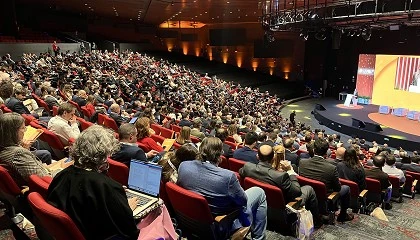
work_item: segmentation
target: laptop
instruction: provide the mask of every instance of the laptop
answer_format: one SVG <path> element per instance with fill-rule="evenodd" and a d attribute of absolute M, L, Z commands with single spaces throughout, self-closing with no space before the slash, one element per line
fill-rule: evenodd
<path fill-rule="evenodd" d="M 128 180 L 128 187 L 126 193 L 128 197 L 139 197 L 139 202 L 137 208 L 133 210 L 133 217 L 138 215 L 151 206 L 159 200 L 159 194 L 161 177 L 162 167 L 158 165 L 154 164 L 147 163 L 133 159 L 132 159 L 130 163 L 129 175 Z"/>

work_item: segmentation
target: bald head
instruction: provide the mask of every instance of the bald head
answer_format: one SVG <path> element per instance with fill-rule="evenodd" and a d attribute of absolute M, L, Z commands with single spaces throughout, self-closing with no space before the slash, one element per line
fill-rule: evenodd
<path fill-rule="evenodd" d="M 344 147 L 339 147 L 338 149 L 337 147 L 336 154 L 336 159 L 340 159 L 342 160 L 344 159 L 344 155 L 346 150 Z"/>
<path fill-rule="evenodd" d="M 120 114 L 120 106 L 119 105 L 114 103 L 114 105 L 113 103 L 110 107 L 110 111 L 115 113 Z"/>
<path fill-rule="evenodd" d="M 272 147 L 269 145 L 262 145 L 258 150 L 258 157 L 259 161 L 264 162 L 271 162 L 274 156 L 274 152 Z"/>

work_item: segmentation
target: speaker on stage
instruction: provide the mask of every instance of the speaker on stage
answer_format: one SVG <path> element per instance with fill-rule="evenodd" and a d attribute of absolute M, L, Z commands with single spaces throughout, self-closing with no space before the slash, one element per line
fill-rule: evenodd
<path fill-rule="evenodd" d="M 352 126 L 354 127 L 361 128 L 365 128 L 366 126 L 364 122 L 360 120 L 353 118 L 352 119 Z"/>
<path fill-rule="evenodd" d="M 365 130 L 371 131 L 374 132 L 378 132 L 383 131 L 383 130 L 380 125 L 375 123 L 365 122 Z"/>
<path fill-rule="evenodd" d="M 316 104 L 315 109 L 321 111 L 325 111 L 326 109 L 327 108 L 323 107 L 324 106 L 320 104 Z"/>

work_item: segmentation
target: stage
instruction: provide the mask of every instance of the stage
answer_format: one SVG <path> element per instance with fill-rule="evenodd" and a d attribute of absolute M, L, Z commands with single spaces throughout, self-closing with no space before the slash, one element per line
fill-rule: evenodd
<path fill-rule="evenodd" d="M 420 121 L 410 120 L 405 117 L 398 117 L 390 114 L 386 115 L 378 113 L 379 106 L 375 105 L 359 105 L 353 108 L 345 107 L 341 101 L 330 99 L 320 99 L 317 103 L 322 105 L 327 110 L 320 110 L 314 109 L 314 116 L 321 124 L 338 132 L 351 136 L 356 136 L 371 141 L 375 140 L 380 144 L 388 143 L 389 147 L 402 147 L 406 150 L 420 150 Z M 352 126 L 352 118 L 365 122 L 379 124 L 384 131 L 375 132 Z"/>

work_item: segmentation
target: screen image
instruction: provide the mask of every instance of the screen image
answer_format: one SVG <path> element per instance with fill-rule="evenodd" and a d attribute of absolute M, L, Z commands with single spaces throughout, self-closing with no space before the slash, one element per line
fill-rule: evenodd
<path fill-rule="evenodd" d="M 154 196 L 158 196 L 159 192 L 161 175 L 162 168 L 158 165 L 149 164 L 134 160 L 132 160 L 130 164 L 129 177 L 128 181 L 128 185 L 130 189 L 135 190 Z"/>
<path fill-rule="evenodd" d="M 359 98 L 362 97 L 370 99 L 372 104 L 388 106 L 392 108 L 404 108 L 415 111 L 420 111 L 420 56 L 385 55 L 360 54 L 359 59 L 358 70 L 356 87 Z"/>

